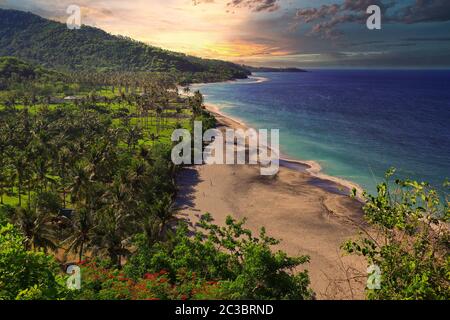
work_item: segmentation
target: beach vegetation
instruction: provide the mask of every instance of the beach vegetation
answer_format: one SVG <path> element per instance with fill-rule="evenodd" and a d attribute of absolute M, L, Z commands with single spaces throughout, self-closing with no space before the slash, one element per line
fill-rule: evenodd
<path fill-rule="evenodd" d="M 302 300 L 315 298 L 310 286 L 308 271 L 296 272 L 296 268 L 309 262 L 308 256 L 291 257 L 281 251 L 274 251 L 272 247 L 280 242 L 268 236 L 263 227 L 260 231 L 259 237 L 254 237 L 251 231 L 245 228 L 245 221 L 237 221 L 229 216 L 226 221 L 226 225 L 221 227 L 214 224 L 210 214 L 202 215 L 197 227 L 203 231 L 197 231 L 194 236 L 190 236 L 190 230 L 186 224 L 181 223 L 165 242 L 155 243 L 149 242 L 147 238 L 142 235 L 136 238 L 136 244 L 137 250 L 124 269 L 126 274 L 132 278 L 137 279 L 141 278 L 145 272 L 155 272 L 165 269 L 171 281 L 178 283 L 177 277 L 180 270 L 187 274 L 211 281 L 216 284 L 213 297 L 223 299 L 281 299 Z"/>
<path fill-rule="evenodd" d="M 26 245 L 27 239 L 10 224 L 0 223 L 0 300 L 55 300 L 69 297 L 70 293 L 65 286 L 64 277 L 61 275 L 59 267 L 54 257 L 46 254 L 40 250 L 28 250 Z"/>
<path fill-rule="evenodd" d="M 444 196 L 427 183 L 408 180 L 398 180 L 392 181 L 395 170 L 391 169 L 387 172 L 385 181 L 377 186 L 378 193 L 374 196 L 366 193 L 364 209 L 366 219 L 371 228 L 361 233 L 360 239 L 348 241 L 343 248 L 347 253 L 361 255 L 366 259 L 368 266 L 376 266 L 379 271 L 379 287 L 368 286 L 366 293 L 368 299 L 394 300 L 448 300 L 450 296 L 450 249 L 448 224 L 450 215 L 448 192 Z M 448 183 L 443 188 L 448 191 Z"/>

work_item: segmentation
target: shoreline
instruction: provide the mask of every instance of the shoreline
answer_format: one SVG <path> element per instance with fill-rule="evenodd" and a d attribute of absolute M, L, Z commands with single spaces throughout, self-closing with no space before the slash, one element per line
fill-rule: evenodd
<path fill-rule="evenodd" d="M 251 75 L 244 79 L 234 79 L 218 82 L 204 83 L 206 82 L 200 83 L 194 83 L 190 85 L 195 86 L 201 86 L 216 83 L 226 83 L 233 84 L 237 83 L 242 84 L 252 84 L 265 82 L 270 81 L 270 79 L 265 77 L 260 76 L 256 76 L 252 74 L 253 75 Z M 247 80 L 255 80 L 251 82 L 239 82 L 240 81 L 244 81 Z"/>
<path fill-rule="evenodd" d="M 345 179 L 328 175 L 322 172 L 322 168 L 320 164 L 313 160 L 292 159 L 280 151 L 280 166 L 282 166 L 289 169 L 307 173 L 313 177 L 319 179 L 316 183 L 316 185 L 329 191 L 338 193 L 342 195 L 349 196 L 354 188 L 356 191 L 356 199 L 361 202 L 363 202 L 363 188 L 356 183 Z M 218 122 L 223 124 L 223 125 L 232 129 L 242 129 L 246 130 L 251 128 L 243 120 L 232 117 L 223 113 L 218 106 L 210 103 L 205 103 L 205 108 L 208 112 L 212 113 Z M 221 119 L 218 119 L 218 115 Z"/>
<path fill-rule="evenodd" d="M 234 79 L 216 82 L 209 82 L 193 83 L 189 83 L 188 86 L 191 87 L 198 87 L 200 88 L 205 85 L 223 83 L 227 83 L 231 84 L 238 83 L 238 81 L 249 80 L 256 80 L 252 82 L 242 82 L 239 84 L 253 84 L 265 82 L 270 81 L 270 79 L 265 77 L 251 75 L 244 79 Z M 186 86 L 178 85 L 177 84 L 177 88 L 180 96 L 188 97 L 194 95 L 191 93 L 184 93 L 182 89 Z"/>
<path fill-rule="evenodd" d="M 294 270 L 299 271 L 308 270 L 311 282 L 311 287 L 316 293 L 318 299 L 364 299 L 364 283 L 360 281 L 360 275 L 364 275 L 367 267 L 361 257 L 345 255 L 341 248 L 342 244 L 358 235 L 364 223 L 361 202 L 353 199 L 335 183 L 317 178 L 307 171 L 310 167 L 301 162 L 287 162 L 281 165 L 277 176 L 261 176 L 259 165 L 221 165 L 217 164 L 207 165 L 193 165 L 185 167 L 177 176 L 176 181 L 178 189 L 175 205 L 177 219 L 186 222 L 191 230 L 200 231 L 199 222 L 203 214 L 210 213 L 216 225 L 225 226 L 229 215 L 238 221 L 246 219 L 245 227 L 255 235 L 259 234 L 261 227 L 265 227 L 267 234 L 280 241 L 272 250 L 281 250 L 292 256 L 306 255 L 310 257 L 310 262 Z M 229 128 L 242 129 L 246 127 L 244 122 L 223 115 L 209 105 L 210 112 L 218 121 L 217 129 L 222 130 Z"/>

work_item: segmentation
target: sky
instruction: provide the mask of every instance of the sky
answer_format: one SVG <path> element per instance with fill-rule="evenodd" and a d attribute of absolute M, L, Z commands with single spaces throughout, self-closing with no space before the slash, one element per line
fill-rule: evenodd
<path fill-rule="evenodd" d="M 425 68 L 450 67 L 450 0 L 132 0 L 0 0 L 0 7 L 33 12 L 47 18 L 65 22 L 69 16 L 66 12 L 68 6 L 73 4 L 81 7 L 82 23 L 103 29 L 110 33 L 124 35 L 158 47 L 203 57 L 222 59 L 240 63 L 258 66 L 291 67 L 331 67 L 335 68 L 358 67 L 382 68 L 386 67 Z M 369 30 L 365 24 L 369 16 L 366 12 L 369 5 L 378 5 L 381 9 L 381 30 Z"/>

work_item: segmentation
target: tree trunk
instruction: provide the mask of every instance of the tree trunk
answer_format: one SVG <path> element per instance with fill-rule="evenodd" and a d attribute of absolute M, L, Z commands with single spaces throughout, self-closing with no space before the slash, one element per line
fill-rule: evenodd
<path fill-rule="evenodd" d="M 31 177 L 30 180 L 28 182 L 28 209 L 31 210 Z"/>
<path fill-rule="evenodd" d="M 83 261 L 82 260 L 83 254 L 84 245 L 84 242 L 82 242 L 80 246 L 79 258 L 79 262 Z"/>
<path fill-rule="evenodd" d="M 22 205 L 21 190 L 21 186 L 22 182 L 20 176 L 19 177 L 18 192 L 19 207 L 23 206 Z"/>
<path fill-rule="evenodd" d="M 65 210 L 66 208 L 66 192 L 64 186 L 63 188 L 63 206 Z"/>

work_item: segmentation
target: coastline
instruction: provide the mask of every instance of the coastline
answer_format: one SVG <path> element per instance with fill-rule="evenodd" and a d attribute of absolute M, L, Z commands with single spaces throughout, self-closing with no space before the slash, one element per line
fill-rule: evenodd
<path fill-rule="evenodd" d="M 318 299 L 364 299 L 364 285 L 358 276 L 365 274 L 366 264 L 360 257 L 344 255 L 340 248 L 344 242 L 357 236 L 360 231 L 360 226 L 364 225 L 361 203 L 342 191 L 342 185 L 316 177 L 309 172 L 313 167 L 304 162 L 283 160 L 279 173 L 273 177 L 260 176 L 259 165 L 195 165 L 184 168 L 177 177 L 178 192 L 176 204 L 177 218 L 186 221 L 193 230 L 197 229 L 201 215 L 209 212 L 217 225 L 225 225 L 228 215 L 238 220 L 246 219 L 246 226 L 254 235 L 258 235 L 261 227 L 266 227 L 267 234 L 282 241 L 273 249 L 286 251 L 291 256 L 308 255 L 312 261 L 303 267 L 309 270 L 311 286 L 316 293 Z M 208 109 L 216 118 L 219 130 L 224 130 L 228 128 L 243 129 L 247 128 L 245 122 L 225 116 L 214 106 L 208 105 Z"/>
<path fill-rule="evenodd" d="M 253 80 L 255 81 L 250 82 L 239 82 L 239 84 L 253 84 L 265 82 L 270 81 L 269 78 L 264 77 L 260 76 L 251 75 L 244 79 L 233 79 L 220 82 L 217 83 L 229 83 L 231 84 L 238 83 L 238 81 Z M 191 85 L 198 86 L 199 86 L 211 84 L 212 83 L 195 83 Z"/>
<path fill-rule="evenodd" d="M 331 192 L 337 192 L 343 195 L 349 196 L 354 188 L 356 191 L 356 199 L 362 202 L 363 188 L 356 183 L 345 179 L 328 175 L 322 172 L 322 167 L 318 162 L 311 160 L 292 159 L 281 151 L 280 152 L 280 166 L 299 171 L 306 172 L 312 176 L 320 180 L 315 183 Z M 229 128 L 236 129 L 242 129 L 246 130 L 250 128 L 243 120 L 232 117 L 221 112 L 219 107 L 210 103 L 205 104 L 205 109 L 216 117 L 221 119 L 217 120 Z"/>

